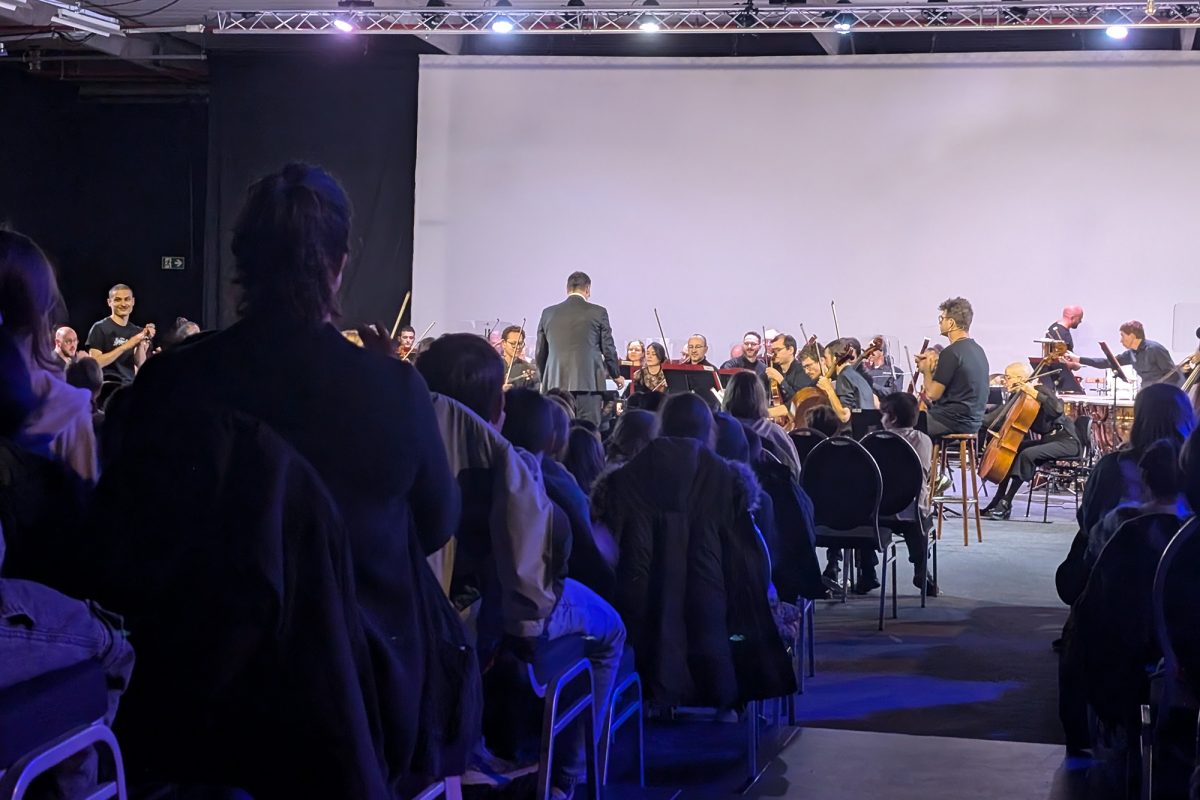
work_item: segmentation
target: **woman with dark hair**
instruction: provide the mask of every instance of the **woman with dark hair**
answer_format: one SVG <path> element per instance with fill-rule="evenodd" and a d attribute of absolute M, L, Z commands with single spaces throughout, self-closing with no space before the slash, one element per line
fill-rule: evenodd
<path fill-rule="evenodd" d="M 801 465 L 795 445 L 783 428 L 769 418 L 766 391 L 761 378 L 753 372 L 743 371 L 732 376 L 725 387 L 724 400 L 724 409 L 744 426 L 759 436 L 765 448 L 787 466 L 795 478 L 799 479 Z"/>
<path fill-rule="evenodd" d="M 63 363 L 54 352 L 51 316 L 61 308 L 61 299 L 52 267 L 41 249 L 28 237 L 12 231 L 0 230 L 0 321 L 11 336 L 26 365 L 36 405 L 24 422 L 20 436 L 24 446 L 63 462 L 86 481 L 96 481 L 98 470 L 95 439 L 92 424 L 92 398 L 88 391 L 71 386 L 63 378 Z"/>
<path fill-rule="evenodd" d="M 1149 385 L 1138 394 L 1134 408 L 1134 420 L 1129 441 L 1117 450 L 1102 457 L 1097 463 L 1085 487 L 1077 515 L 1079 528 L 1067 557 L 1057 570 L 1056 583 L 1060 598 L 1069 605 L 1077 599 L 1088 577 L 1088 566 L 1084 556 L 1088 548 L 1088 537 L 1095 526 L 1112 510 L 1123 503 L 1139 503 L 1145 500 L 1147 492 L 1137 464 L 1154 442 L 1166 439 L 1181 445 L 1195 427 L 1195 417 L 1190 401 L 1180 389 L 1167 383 Z"/>
<path fill-rule="evenodd" d="M 635 393 L 648 392 L 656 392 L 665 393 L 667 389 L 667 382 L 662 366 L 667 360 L 667 354 L 664 346 L 657 342 L 649 342 L 645 347 L 644 356 L 641 367 L 634 372 L 632 378 L 633 387 L 631 391 Z"/>
<path fill-rule="evenodd" d="M 585 494 L 589 493 L 595 481 L 604 468 L 604 453 L 599 435 L 577 424 L 571 427 L 568 437 L 567 448 L 562 464 L 574 477 Z"/>
<path fill-rule="evenodd" d="M 365 796 L 379 782 L 403 793 L 415 778 L 465 766 L 460 751 L 443 757 L 443 747 L 459 751 L 462 744 L 448 739 L 478 729 L 471 693 L 478 685 L 471 648 L 435 638 L 454 634 L 445 621 L 453 612 L 424 561 L 454 534 L 460 512 L 458 487 L 451 476 L 426 382 L 410 365 L 347 341 L 331 323 L 338 315 L 338 293 L 350 254 L 352 209 L 345 191 L 331 175 L 318 167 L 293 163 L 253 184 L 232 232 L 235 280 L 241 291 L 240 320 L 225 330 L 199 335 L 147 362 L 132 387 L 127 428 L 113 469 L 126 479 L 100 486 L 109 507 L 116 507 L 140 481 L 135 446 L 146 450 L 156 438 L 177 435 L 180 415 L 219 421 L 230 413 L 265 425 L 310 464 L 337 509 L 350 551 L 346 572 L 354 590 L 354 614 L 369 638 L 371 695 L 370 724 L 376 757 L 368 768 L 344 751 L 357 728 L 340 732 L 337 742 L 321 719 L 334 711 L 329 703 L 314 704 L 305 730 L 280 726 L 272 750 L 287 752 L 288 769 L 274 759 L 250 759 L 210 741 L 205 753 L 186 753 L 161 728 L 172 730 L 177 722 L 144 702 L 131 756 L 162 773 L 219 774 L 262 796 L 304 793 Z M 238 686 L 245 696 L 285 702 L 282 675 L 261 674 L 263 684 Z M 150 498 L 128 522 L 144 529 L 173 512 L 161 506 L 177 498 Z M 107 548 L 120 548 L 127 532 L 111 518 L 95 532 Z M 330 700 L 366 690 L 330 684 Z M 229 620 L 244 627 L 247 648 L 256 635 L 254 620 Z M 230 603 L 255 587 L 227 586 Z M 270 504 L 272 487 L 266 484 L 251 495 Z M 184 717 L 177 724 L 193 726 L 198 722 Z"/>
<path fill-rule="evenodd" d="M 610 466 L 622 463 L 631 459 L 635 456 L 658 435 L 659 422 L 657 416 L 652 412 L 640 409 L 632 409 L 627 411 L 619 418 L 606 446 L 607 461 Z"/>

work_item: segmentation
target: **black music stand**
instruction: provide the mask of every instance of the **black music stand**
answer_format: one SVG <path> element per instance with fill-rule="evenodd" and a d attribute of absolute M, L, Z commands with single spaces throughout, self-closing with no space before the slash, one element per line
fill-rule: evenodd
<path fill-rule="evenodd" d="M 712 408 L 719 407 L 719 402 L 712 390 L 720 391 L 722 387 L 716 368 L 702 365 L 690 364 L 662 364 L 663 372 L 667 382 L 667 394 L 694 393 L 698 395 Z"/>
<path fill-rule="evenodd" d="M 1106 342 L 1100 340 L 1099 345 L 1108 362 L 1108 368 L 1114 377 L 1112 392 L 1112 402 L 1110 412 L 1110 421 L 1112 428 L 1112 441 L 1116 444 L 1119 434 L 1117 415 L 1117 384 L 1115 378 L 1128 383 L 1129 379 L 1124 371 L 1122 366 L 1115 357 Z"/>

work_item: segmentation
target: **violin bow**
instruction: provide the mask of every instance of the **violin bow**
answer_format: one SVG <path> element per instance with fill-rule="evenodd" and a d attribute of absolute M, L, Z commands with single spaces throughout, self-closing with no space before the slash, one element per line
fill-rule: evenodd
<path fill-rule="evenodd" d="M 425 338 L 426 338 L 431 329 L 436 325 L 436 321 L 429 323 L 426 329 L 422 332 L 421 336 L 414 340 L 414 344 L 412 349 L 409 352 L 402 360 L 408 361 L 415 353 L 417 348 L 417 344 Z"/>
<path fill-rule="evenodd" d="M 671 354 L 669 350 L 667 340 L 663 331 L 660 318 L 657 310 L 655 307 L 653 311 L 660 334 L 664 351 L 666 351 L 668 357 L 667 362 L 671 361 Z"/>
<path fill-rule="evenodd" d="M 394 339 L 404 313 L 411 299 L 411 289 L 405 296 L 390 333 L 390 339 Z"/>
<path fill-rule="evenodd" d="M 835 327 L 835 337 L 841 339 L 840 331 L 837 318 L 835 301 L 831 300 L 830 304 L 834 327 Z"/>

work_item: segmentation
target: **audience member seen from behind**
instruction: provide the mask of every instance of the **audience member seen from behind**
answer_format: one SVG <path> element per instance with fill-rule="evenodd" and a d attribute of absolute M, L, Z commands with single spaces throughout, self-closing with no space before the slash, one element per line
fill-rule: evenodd
<path fill-rule="evenodd" d="M 623 463 L 633 458 L 651 441 L 658 435 L 658 418 L 654 413 L 640 409 L 630 409 L 620 417 L 606 445 L 607 462 L 611 466 Z"/>
<path fill-rule="evenodd" d="M 458 667 L 442 657 L 454 648 L 430 639 L 431 621 L 450 611 L 423 558 L 443 546 L 456 529 L 460 497 L 448 467 L 426 385 L 418 373 L 403 363 L 349 343 L 330 322 L 338 315 L 338 296 L 351 245 L 350 201 L 336 180 L 320 168 L 293 163 L 253 184 L 232 233 L 235 280 L 241 290 L 240 321 L 220 332 L 206 334 L 149 361 L 133 386 L 127 425 L 144 437 L 172 426 L 178 409 L 215 414 L 227 409 L 263 421 L 306 459 L 329 490 L 343 518 L 353 559 L 353 577 L 365 629 L 373 636 L 379 721 L 387 741 L 378 744 L 391 785 L 455 766 L 435 763 L 443 737 L 473 726 L 468 719 L 441 720 L 448 728 L 435 732 L 422 723 L 429 715 L 470 714 L 461 697 L 474 677 L 462 674 L 469 659 L 457 654 Z M 292 754 L 296 767 L 320 769 L 303 754 Z"/>
<path fill-rule="evenodd" d="M 753 372 L 743 371 L 732 376 L 725 388 L 724 407 L 727 412 L 762 439 L 764 447 L 789 468 L 795 478 L 799 478 L 801 467 L 799 458 L 794 444 L 784 429 L 769 418 L 766 391 L 761 378 Z"/>
<path fill-rule="evenodd" d="M 572 427 L 568 435 L 567 448 L 562 464 L 574 477 L 585 494 L 590 493 L 593 484 L 605 466 L 603 447 L 598 434 L 578 424 Z"/>
<path fill-rule="evenodd" d="M 842 426 L 836 414 L 830 406 L 818 406 L 808 410 L 804 426 L 819 431 L 827 437 L 832 437 L 837 435 Z"/>
<path fill-rule="evenodd" d="M 487 542 L 459 542 L 460 547 L 474 546 L 477 557 L 470 563 L 456 556 L 452 571 L 456 580 L 465 570 L 478 570 L 477 581 L 498 585 L 503 596 L 492 600 L 485 594 L 479 616 L 493 616 L 498 604 L 504 632 L 514 639 L 514 651 L 530 658 L 545 641 L 576 635 L 591 637 L 588 658 L 592 666 L 596 691 L 596 737 L 600 734 L 604 710 L 613 689 L 625 641 L 625 628 L 615 610 L 592 590 L 571 578 L 561 579 L 549 569 L 552 562 L 552 518 L 548 515 L 503 517 L 492 514 Z M 484 340 L 471 334 L 449 334 L 439 338 L 417 364 L 431 391 L 453 400 L 475 413 L 467 419 L 443 405 L 438 407 L 444 444 L 454 460 L 466 463 L 459 455 L 468 449 L 503 447 L 489 439 L 485 445 L 482 425 L 503 430 L 505 417 L 504 362 Z M 556 798 L 572 797 L 575 784 L 584 777 L 583 742 L 581 738 L 551 775 Z M 523 482 L 521 490 L 490 497 L 492 504 L 537 501 L 538 509 L 551 506 L 539 481 Z"/>
<path fill-rule="evenodd" d="M 91 398 L 88 392 L 69 385 L 63 378 L 63 362 L 53 349 L 51 316 L 62 303 L 52 268 L 40 248 L 29 238 L 16 232 L 0 230 L 0 319 L 26 364 L 36 406 L 25 419 L 19 436 L 24 446 L 62 461 L 84 480 L 95 481 L 98 475 L 96 448 L 91 415 Z"/>
<path fill-rule="evenodd" d="M 1057 570 L 1056 583 L 1060 598 L 1068 604 L 1073 604 L 1087 580 L 1088 568 L 1085 558 L 1090 533 L 1106 514 L 1122 503 L 1139 503 L 1145 501 L 1147 493 L 1137 464 L 1152 444 L 1162 439 L 1169 439 L 1181 444 L 1195 427 L 1195 417 L 1190 401 L 1180 389 L 1169 384 L 1153 384 L 1140 391 L 1135 401 L 1134 420 L 1128 443 L 1099 459 L 1085 486 L 1077 516 L 1079 528 L 1066 558 Z"/>
<path fill-rule="evenodd" d="M 602 475 L 592 492 L 592 515 L 612 532 L 620 548 L 615 600 L 627 627 L 648 698 L 665 705 L 695 704 L 725 709 L 750 699 L 783 696 L 795 690 L 795 679 L 769 608 L 766 558 L 756 537 L 750 539 L 750 513 L 759 489 L 749 471 L 718 456 L 712 449 L 715 439 L 713 417 L 703 399 L 690 393 L 671 396 L 663 409 L 661 434 L 627 463 Z"/>
<path fill-rule="evenodd" d="M 919 588 L 923 579 L 926 583 L 927 595 L 936 597 L 939 589 L 926 570 L 925 531 L 932 527 L 932 510 L 929 481 L 932 455 L 932 441 L 928 435 L 915 429 L 919 413 L 917 399 L 912 395 L 901 392 L 895 392 L 885 395 L 879 402 L 884 429 L 904 438 L 913 448 L 921 465 L 922 477 L 921 490 L 916 508 L 904 511 L 893 528 L 904 537 L 910 562 L 914 565 L 913 583 Z"/>

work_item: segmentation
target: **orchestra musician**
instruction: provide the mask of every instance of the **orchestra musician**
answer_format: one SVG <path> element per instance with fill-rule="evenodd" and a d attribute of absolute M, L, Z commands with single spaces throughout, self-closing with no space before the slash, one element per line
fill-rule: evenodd
<path fill-rule="evenodd" d="M 1122 365 L 1130 365 L 1141 381 L 1142 387 L 1155 383 L 1164 382 L 1177 386 L 1182 384 L 1182 376 L 1174 363 L 1169 351 L 1163 345 L 1145 338 L 1144 327 L 1140 321 L 1131 320 L 1121 325 L 1119 329 L 1121 345 L 1127 349 L 1115 357 L 1117 362 Z M 1077 368 L 1080 364 L 1100 369 L 1109 369 L 1107 358 L 1065 356 L 1064 361 L 1071 368 Z"/>
<path fill-rule="evenodd" d="M 1021 486 L 1032 479 L 1036 467 L 1040 464 L 1059 459 L 1076 457 L 1083 451 L 1075 425 L 1065 414 L 1063 403 L 1051 389 L 1040 383 L 1035 386 L 1030 382 L 1034 371 L 1027 363 L 1015 362 L 1007 366 L 1004 372 L 1005 389 L 1013 395 L 1011 399 L 987 414 L 984 420 L 984 430 L 994 430 L 1000 427 L 1013 405 L 1017 393 L 1023 393 L 1035 399 L 1039 404 L 1037 415 L 1029 430 L 1041 438 L 1032 439 L 1027 435 L 1020 445 L 1008 476 L 1000 483 L 992 500 L 980 514 L 992 520 L 1007 520 L 1010 515 L 1012 502 Z"/>
<path fill-rule="evenodd" d="M 412 352 L 415 346 L 415 337 L 416 331 L 412 326 L 406 325 L 399 329 L 396 350 L 396 356 L 402 360 L 406 360 Z"/>
<path fill-rule="evenodd" d="M 855 349 L 853 340 L 841 338 L 827 344 L 824 350 L 823 361 L 826 372 L 834 376 L 834 381 L 822 374 L 816 380 L 816 386 L 828 395 L 830 404 L 842 425 L 847 425 L 851 419 L 852 411 L 877 408 L 878 402 L 868 381 L 858 369 L 853 358 L 862 348 Z"/>
<path fill-rule="evenodd" d="M 973 309 L 968 299 L 957 297 L 945 300 L 939 307 L 938 325 L 940 334 L 951 342 L 940 353 L 932 348 L 915 356 L 916 364 L 924 379 L 925 393 L 930 403 L 927 413 L 927 433 L 934 441 L 947 434 L 976 433 L 981 427 L 988 394 L 989 368 L 986 354 L 977 342 L 968 335 L 973 319 Z"/>
<path fill-rule="evenodd" d="M 694 333 L 688 338 L 685 352 L 686 356 L 686 363 L 701 366 L 716 368 L 707 358 L 708 345 L 706 338 L 702 334 Z"/>
<path fill-rule="evenodd" d="M 1064 342 L 1068 353 L 1074 353 L 1074 345 L 1072 331 L 1080 325 L 1084 317 L 1084 309 L 1077 305 L 1068 305 L 1063 310 L 1060 319 L 1049 326 L 1046 332 L 1046 338 Z M 1058 393 L 1083 394 L 1083 389 L 1073 372 L 1079 369 L 1079 364 L 1069 365 L 1060 361 L 1061 367 L 1058 372 L 1043 379 L 1045 383 L 1054 387 Z"/>
<path fill-rule="evenodd" d="M 627 344 L 626 360 L 631 368 L 631 373 L 642 367 L 645 349 L 644 342 L 634 339 Z"/>
<path fill-rule="evenodd" d="M 883 346 L 878 349 L 860 362 L 860 369 L 868 379 L 876 396 L 881 398 L 903 389 L 904 374 L 894 363 L 887 351 L 887 345 L 881 333 L 875 337 L 884 342 Z"/>
<path fill-rule="evenodd" d="M 744 369 L 752 371 L 761 376 L 765 375 L 767 365 L 759 358 L 762 345 L 762 338 L 760 334 L 754 331 L 749 331 L 744 334 L 742 342 L 742 356 L 730 358 L 721 365 L 721 369 Z"/>
<path fill-rule="evenodd" d="M 507 367 L 505 381 L 503 387 L 505 391 L 514 388 L 538 389 L 540 385 L 540 380 L 535 366 L 523 358 L 526 343 L 525 332 L 518 326 L 512 325 L 505 328 L 501 334 L 501 354 Z"/>
<path fill-rule="evenodd" d="M 661 343 L 651 341 L 645 347 L 642 367 L 632 374 L 632 386 L 631 391 L 635 393 L 646 392 L 654 392 L 665 393 L 667 389 L 667 380 L 662 368 L 663 364 L 666 360 L 666 349 Z"/>
<path fill-rule="evenodd" d="M 797 360 L 797 341 L 792 335 L 778 334 L 770 343 L 773 365 L 763 371 L 769 380 L 779 384 L 782 397 L 788 402 L 799 390 L 815 385 L 815 380 L 808 376 Z"/>

